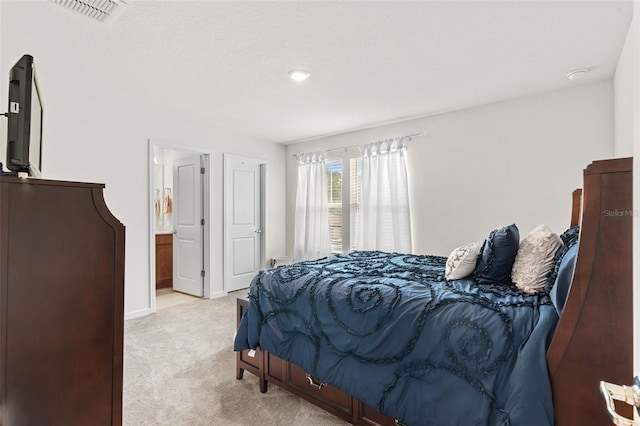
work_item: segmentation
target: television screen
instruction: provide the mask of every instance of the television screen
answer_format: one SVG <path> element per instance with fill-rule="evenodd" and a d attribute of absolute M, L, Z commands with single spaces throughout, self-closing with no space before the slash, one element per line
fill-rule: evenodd
<path fill-rule="evenodd" d="M 6 162 L 7 168 L 14 172 L 27 172 L 29 176 L 40 177 L 42 168 L 42 124 L 43 112 L 42 101 L 32 55 L 24 55 L 10 70 L 8 127 L 7 132 L 7 153 Z"/>

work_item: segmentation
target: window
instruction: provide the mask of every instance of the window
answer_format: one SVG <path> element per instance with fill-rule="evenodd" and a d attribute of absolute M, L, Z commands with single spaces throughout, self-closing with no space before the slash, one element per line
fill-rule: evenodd
<path fill-rule="evenodd" d="M 342 160 L 334 160 L 332 161 L 326 161 L 327 177 L 327 191 L 330 237 L 331 253 L 342 253 Z"/>
<path fill-rule="evenodd" d="M 343 158 L 326 160 L 327 178 L 327 188 L 331 249 L 331 253 L 346 253 L 357 249 L 358 234 L 358 218 L 361 196 L 361 178 L 362 162 L 361 158 L 352 158 L 347 155 Z"/>

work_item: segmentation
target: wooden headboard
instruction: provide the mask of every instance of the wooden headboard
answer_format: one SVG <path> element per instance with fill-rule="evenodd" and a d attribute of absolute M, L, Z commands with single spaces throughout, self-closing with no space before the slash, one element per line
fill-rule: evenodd
<path fill-rule="evenodd" d="M 570 227 L 576 226 L 580 224 L 582 219 L 582 188 L 578 188 L 572 192 L 572 211 L 571 216 Z"/>
<path fill-rule="evenodd" d="M 594 161 L 584 171 L 584 182 L 582 194 L 583 217 L 571 215 L 581 225 L 576 265 L 570 291 L 547 355 L 548 369 L 552 386 L 555 417 L 555 424 L 561 426 L 610 424 L 604 401 L 599 391 L 599 382 L 603 380 L 617 384 L 631 384 L 633 379 L 632 233 L 633 208 L 632 203 L 632 158 Z M 632 418 L 631 407 L 619 408 L 619 413 Z M 581 197 L 574 192 L 574 207 Z"/>

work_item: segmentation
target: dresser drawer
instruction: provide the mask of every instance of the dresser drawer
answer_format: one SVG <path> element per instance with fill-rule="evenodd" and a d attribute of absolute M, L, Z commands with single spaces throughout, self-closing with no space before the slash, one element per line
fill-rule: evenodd
<path fill-rule="evenodd" d="M 362 424 L 370 426 L 397 426 L 403 423 L 396 422 L 393 418 L 383 415 L 371 407 L 367 405 L 361 401 L 357 401 L 358 409 L 358 413 L 357 417 L 358 421 L 358 424 Z"/>
<path fill-rule="evenodd" d="M 309 396 L 318 403 L 330 407 L 344 415 L 350 415 L 353 413 L 352 398 L 345 392 L 333 386 L 321 382 L 307 374 L 303 369 L 296 365 L 289 363 L 289 385 L 292 387 Z"/>
<path fill-rule="evenodd" d="M 285 374 L 287 370 L 287 363 L 281 359 L 267 352 L 265 359 L 265 373 L 269 382 L 274 382 L 281 386 L 286 386 L 286 379 Z"/>

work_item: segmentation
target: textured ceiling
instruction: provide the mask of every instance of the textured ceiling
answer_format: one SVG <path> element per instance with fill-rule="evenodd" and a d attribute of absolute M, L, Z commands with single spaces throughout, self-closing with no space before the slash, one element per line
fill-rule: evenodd
<path fill-rule="evenodd" d="M 101 25 L 49 2 L 3 2 L 3 13 L 15 16 L 21 13 L 43 13 L 48 28 L 65 28 L 43 36 L 56 44 L 59 55 L 83 55 L 82 70 L 113 92 L 144 98 L 151 104 L 179 110 L 181 115 L 222 124 L 243 133 L 278 142 L 288 143 L 406 119 L 612 78 L 632 16 L 632 2 L 538 1 L 383 1 L 274 1 L 130 1 L 114 21 Z M 304 83 L 291 82 L 286 73 L 295 67 L 310 71 L 311 77 Z M 571 83 L 564 75 L 575 68 L 589 68 L 588 77 Z"/>

